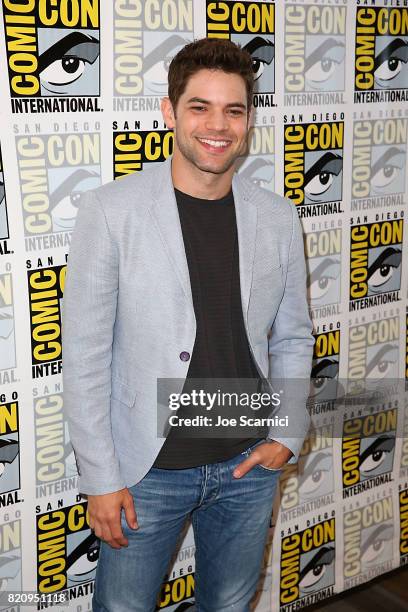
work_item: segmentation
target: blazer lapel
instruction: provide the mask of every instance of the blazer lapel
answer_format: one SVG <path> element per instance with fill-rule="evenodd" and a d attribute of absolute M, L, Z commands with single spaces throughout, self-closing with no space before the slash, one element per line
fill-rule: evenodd
<path fill-rule="evenodd" d="M 239 252 L 239 264 L 242 306 L 244 315 L 245 322 L 247 322 L 247 317 L 252 280 L 257 222 L 257 208 L 250 196 L 250 191 L 245 184 L 240 180 L 239 175 L 235 174 L 232 183 L 235 207 Z"/>
<path fill-rule="evenodd" d="M 151 211 L 157 223 L 167 252 L 170 259 L 174 264 L 174 268 L 182 286 L 186 296 L 193 306 L 189 272 L 177 204 L 175 197 L 171 174 L 171 158 L 169 158 L 157 168 L 157 180 L 155 183 L 152 194 L 154 201 Z"/>
<path fill-rule="evenodd" d="M 171 157 L 158 168 L 157 179 L 152 193 L 154 202 L 151 210 L 158 226 L 169 257 L 173 264 L 186 296 L 193 305 L 189 272 L 178 210 L 173 187 L 171 173 Z M 247 321 L 247 314 L 251 287 L 257 222 L 257 207 L 250 199 L 250 191 L 235 173 L 232 184 L 236 217 L 239 251 L 239 266 L 242 304 L 245 321 Z"/>

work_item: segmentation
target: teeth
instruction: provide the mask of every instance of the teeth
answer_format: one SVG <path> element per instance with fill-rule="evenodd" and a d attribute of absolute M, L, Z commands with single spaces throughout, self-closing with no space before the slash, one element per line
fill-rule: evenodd
<path fill-rule="evenodd" d="M 215 141 L 213 140 L 200 138 L 199 140 L 208 144 L 211 146 L 217 147 L 219 147 L 217 148 L 226 146 L 230 143 L 226 141 Z"/>

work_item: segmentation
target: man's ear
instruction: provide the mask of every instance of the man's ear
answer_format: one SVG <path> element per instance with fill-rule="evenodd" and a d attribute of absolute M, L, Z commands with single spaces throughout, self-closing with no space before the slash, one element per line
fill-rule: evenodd
<path fill-rule="evenodd" d="M 171 129 L 175 127 L 175 114 L 170 100 L 167 96 L 162 99 L 161 104 L 161 109 L 164 121 L 167 127 Z"/>

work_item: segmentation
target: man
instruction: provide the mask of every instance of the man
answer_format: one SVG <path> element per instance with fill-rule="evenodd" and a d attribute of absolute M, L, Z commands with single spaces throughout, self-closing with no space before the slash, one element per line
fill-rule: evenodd
<path fill-rule="evenodd" d="M 295 207 L 287 200 L 263 190 L 234 175 L 234 163 L 246 150 L 253 85 L 251 56 L 229 41 L 205 39 L 187 45 L 174 57 L 169 69 L 169 97 L 162 100 L 162 113 L 167 126 L 175 131 L 174 156 L 164 163 L 87 193 L 80 205 L 70 251 L 64 301 L 64 405 L 78 464 L 80 493 L 87 494 L 90 526 L 102 541 L 96 576 L 93 611 L 154 611 L 157 595 L 179 536 L 188 517 L 192 519 L 196 548 L 195 597 L 200 612 L 247 611 L 258 579 L 276 485 L 283 464 L 296 462 L 309 424 L 304 386 L 299 385 L 281 409 L 289 419 L 289 427 L 272 427 L 254 440 L 245 435 L 188 439 L 176 435 L 174 426 L 165 439 L 157 433 L 158 379 L 181 380 L 180 388 L 192 378 L 246 378 L 309 379 L 313 341 L 306 301 L 306 278 L 301 229 Z"/>

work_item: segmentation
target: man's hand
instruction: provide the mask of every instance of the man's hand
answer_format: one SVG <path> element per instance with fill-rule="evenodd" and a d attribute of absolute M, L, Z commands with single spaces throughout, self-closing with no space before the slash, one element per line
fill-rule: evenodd
<path fill-rule="evenodd" d="M 132 529 L 138 529 L 137 519 L 133 499 L 127 488 L 125 488 L 115 492 L 101 495 L 88 495 L 88 507 L 90 527 L 94 532 L 97 537 L 105 541 L 112 547 L 117 549 L 128 545 L 128 540 L 124 537 L 121 525 L 121 510 L 123 506 L 127 523 Z"/>
<path fill-rule="evenodd" d="M 294 454 L 287 447 L 277 441 L 271 440 L 271 441 L 260 444 L 254 448 L 248 457 L 235 468 L 233 475 L 236 478 L 242 477 L 256 465 L 259 464 L 267 468 L 280 469 L 290 458 Z"/>

